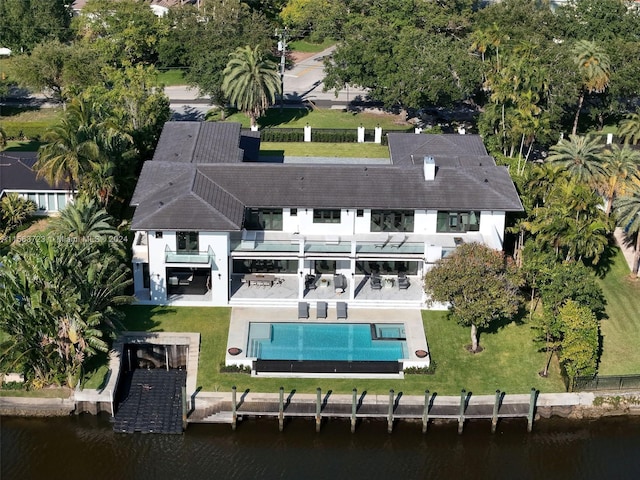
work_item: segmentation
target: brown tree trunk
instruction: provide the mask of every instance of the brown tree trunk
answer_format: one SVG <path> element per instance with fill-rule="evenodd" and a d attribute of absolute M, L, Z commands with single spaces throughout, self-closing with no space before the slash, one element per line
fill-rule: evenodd
<path fill-rule="evenodd" d="M 575 135 L 577 131 L 577 129 L 579 117 L 583 103 L 584 99 L 584 90 L 583 90 L 580 95 L 579 100 L 578 107 L 575 115 L 573 127 L 572 132 L 573 135 Z"/>
<path fill-rule="evenodd" d="M 636 277 L 638 274 L 640 259 L 640 232 L 639 232 L 635 235 L 637 235 L 637 239 L 635 249 L 633 260 L 633 267 L 632 272 Z"/>
<path fill-rule="evenodd" d="M 478 349 L 477 328 L 475 324 L 471 324 L 471 349 L 473 353 L 476 353 Z"/>

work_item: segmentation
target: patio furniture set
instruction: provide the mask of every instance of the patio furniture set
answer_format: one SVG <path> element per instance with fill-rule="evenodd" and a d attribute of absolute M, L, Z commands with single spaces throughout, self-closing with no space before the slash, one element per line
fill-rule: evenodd
<path fill-rule="evenodd" d="M 328 278 L 322 276 L 318 277 L 315 275 L 307 274 L 305 278 L 305 288 L 308 290 L 315 290 L 318 286 L 323 287 L 329 287 L 331 284 L 331 280 Z M 336 293 L 344 293 L 347 288 L 347 280 L 344 274 L 334 274 L 333 277 L 333 283 Z"/>
<path fill-rule="evenodd" d="M 370 277 L 370 283 L 371 289 L 375 290 L 379 290 L 383 288 L 383 287 L 392 288 L 396 282 L 399 289 L 408 289 L 410 285 L 410 281 L 408 277 L 403 273 L 399 273 L 396 279 L 389 277 L 384 277 L 384 278 L 377 273 L 372 273 Z"/>

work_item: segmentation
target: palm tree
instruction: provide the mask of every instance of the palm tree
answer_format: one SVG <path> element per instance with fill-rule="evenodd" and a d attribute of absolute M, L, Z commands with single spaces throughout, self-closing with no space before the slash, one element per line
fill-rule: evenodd
<path fill-rule="evenodd" d="M 637 112 L 632 114 L 628 114 L 625 119 L 620 122 L 617 132 L 617 135 L 623 138 L 625 143 L 629 143 L 633 145 L 637 144 L 640 140 L 640 113 Z"/>
<path fill-rule="evenodd" d="M 609 56 L 594 42 L 586 40 L 579 40 L 573 48 L 573 52 L 575 56 L 574 60 L 578 68 L 579 73 L 582 78 L 582 84 L 578 103 L 578 107 L 575 115 L 572 134 L 575 135 L 577 130 L 578 121 L 586 93 L 600 93 L 604 91 L 609 83 L 611 72 L 611 68 Z"/>
<path fill-rule="evenodd" d="M 617 214 L 617 223 L 625 232 L 628 237 L 636 236 L 635 251 L 632 268 L 632 274 L 638 275 L 640 256 L 640 187 L 636 187 L 634 191 L 628 195 L 620 197 L 614 202 L 614 208 Z"/>
<path fill-rule="evenodd" d="M 230 54 L 230 59 L 223 73 L 224 77 L 222 85 L 222 91 L 228 97 L 231 104 L 248 115 L 253 129 L 257 124 L 257 119 L 263 114 L 270 104 L 274 104 L 276 96 L 280 91 L 280 81 L 276 63 L 266 58 L 261 51 L 259 45 L 252 49 L 248 46 L 240 47 Z"/>
<path fill-rule="evenodd" d="M 70 190 L 74 192 L 81 176 L 89 167 L 90 162 L 99 159 L 100 150 L 96 140 L 97 133 L 100 129 L 94 121 L 94 117 L 91 107 L 85 102 L 81 100 L 74 100 L 69 106 L 65 115 L 61 122 L 46 133 L 44 138 L 49 142 L 40 148 L 37 161 L 34 167 L 37 171 L 38 177 L 46 179 L 52 186 L 64 182 L 68 183 Z"/>
<path fill-rule="evenodd" d="M 605 173 L 604 182 L 604 193 L 607 203 L 605 212 L 608 217 L 612 209 L 614 199 L 618 194 L 623 193 L 627 189 L 635 182 L 640 182 L 640 152 L 630 149 L 627 145 L 621 146 L 613 144 L 604 153 L 604 169 Z"/>
<path fill-rule="evenodd" d="M 0 207 L 2 219 L 6 224 L 6 232 L 22 224 L 30 215 L 36 211 L 37 207 L 34 202 L 21 197 L 16 192 L 11 192 L 4 196 L 0 202 Z"/>
<path fill-rule="evenodd" d="M 67 205 L 59 217 L 53 219 L 51 224 L 53 232 L 63 235 L 82 239 L 91 238 L 98 238 L 118 235 L 118 231 L 111 225 L 112 217 L 92 199 L 87 199 L 84 197 L 79 197 L 75 203 Z"/>
<path fill-rule="evenodd" d="M 558 166 L 567 171 L 572 179 L 579 183 L 584 183 L 593 185 L 601 179 L 604 173 L 604 164 L 601 159 L 603 154 L 603 148 L 596 137 L 570 135 L 568 140 L 562 139 L 550 149 L 550 154 L 547 161 L 556 166 Z"/>

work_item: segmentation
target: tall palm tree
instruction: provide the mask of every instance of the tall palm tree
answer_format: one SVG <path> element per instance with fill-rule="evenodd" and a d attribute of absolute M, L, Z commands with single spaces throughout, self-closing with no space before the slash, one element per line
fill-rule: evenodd
<path fill-rule="evenodd" d="M 87 199 L 84 197 L 79 197 L 75 203 L 67 205 L 59 217 L 53 219 L 51 226 L 54 232 L 62 235 L 84 239 L 87 238 L 98 238 L 118 235 L 118 231 L 111 225 L 112 217 L 93 199 Z"/>
<path fill-rule="evenodd" d="M 607 202 L 605 212 L 608 217 L 613 207 L 613 202 L 616 196 L 628 189 L 632 186 L 634 182 L 640 182 L 640 152 L 630 149 L 627 145 L 621 146 L 614 144 L 605 150 L 603 158 L 604 160 L 604 194 Z"/>
<path fill-rule="evenodd" d="M 100 152 L 96 139 L 98 128 L 94 121 L 90 106 L 82 100 L 74 100 L 69 106 L 65 115 L 61 122 L 46 133 L 44 138 L 49 142 L 41 147 L 38 154 L 38 160 L 34 166 L 37 172 L 38 177 L 46 179 L 50 184 L 54 185 L 64 182 L 68 183 L 70 190 L 74 192 L 81 176 L 89 167 L 90 162 L 98 159 Z"/>
<path fill-rule="evenodd" d="M 568 172 L 571 178 L 577 182 L 593 185 L 602 179 L 604 172 L 604 164 L 602 160 L 603 152 L 603 147 L 595 137 L 570 135 L 568 140 L 562 139 L 550 149 L 550 154 L 547 161 L 556 166 L 560 167 Z"/>
<path fill-rule="evenodd" d="M 257 45 L 253 50 L 248 46 L 240 47 L 230 54 L 230 59 L 223 73 L 224 77 L 222 85 L 222 91 L 228 97 L 231 104 L 248 115 L 251 121 L 251 127 L 257 126 L 257 120 L 275 100 L 276 96 L 280 91 L 280 80 L 275 62 L 266 58 Z"/>
<path fill-rule="evenodd" d="M 576 135 L 579 116 L 582 108 L 586 93 L 600 93 L 604 91 L 609 83 L 611 72 L 611 68 L 609 56 L 594 42 L 586 40 L 579 40 L 573 48 L 574 60 L 578 68 L 579 73 L 582 79 L 582 84 L 573 126 L 572 135 Z"/>
<path fill-rule="evenodd" d="M 637 112 L 632 114 L 628 114 L 625 119 L 621 121 L 618 127 L 617 135 L 623 138 L 625 143 L 629 143 L 633 145 L 637 144 L 640 140 L 640 113 Z"/>
<path fill-rule="evenodd" d="M 635 251 L 632 268 L 632 274 L 638 275 L 640 259 L 640 187 L 636 187 L 636 189 L 628 195 L 619 197 L 614 203 L 614 208 L 617 214 L 617 223 L 625 232 L 628 237 L 636 236 Z"/>

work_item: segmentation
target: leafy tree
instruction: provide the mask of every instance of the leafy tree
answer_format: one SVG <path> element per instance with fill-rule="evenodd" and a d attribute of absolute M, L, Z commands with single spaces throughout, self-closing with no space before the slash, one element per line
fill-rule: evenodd
<path fill-rule="evenodd" d="M 280 80 L 275 62 L 265 57 L 258 46 L 253 48 L 246 46 L 243 48 L 239 48 L 233 53 L 223 73 L 224 77 L 222 88 L 224 94 L 228 97 L 231 104 L 240 110 L 245 112 L 250 119 L 252 128 L 257 125 L 257 119 L 264 114 L 269 105 L 274 103 L 277 95 L 280 91 Z"/>
<path fill-rule="evenodd" d="M 592 272 L 580 262 L 558 262 L 552 252 L 539 247 L 532 242 L 528 242 L 523 251 L 523 273 L 527 284 L 531 290 L 531 313 L 533 317 L 533 308 L 536 288 L 542 301 L 543 309 L 543 314 L 534 319 L 532 326 L 537 332 L 537 341 L 543 345 L 542 349 L 548 353 L 547 360 L 543 369 L 539 374 L 546 377 L 552 356 L 560 348 L 563 337 L 563 330 L 559 312 L 562 306 L 569 300 L 573 301 L 589 310 L 600 318 L 604 316 L 606 303 L 603 293 Z"/>
<path fill-rule="evenodd" d="M 36 45 L 32 52 L 28 55 L 19 56 L 12 64 L 11 73 L 22 85 L 35 89 L 49 95 L 57 101 L 65 102 L 77 91 L 99 81 L 101 64 L 97 60 L 95 52 L 90 48 L 79 45 L 69 45 L 60 43 L 57 39 Z"/>
<path fill-rule="evenodd" d="M 576 136 L 579 116 L 586 94 L 599 93 L 604 92 L 609 83 L 611 75 L 611 68 L 610 59 L 606 52 L 599 47 L 595 42 L 586 40 L 580 40 L 574 46 L 573 51 L 575 62 L 582 79 L 582 87 L 578 101 L 578 105 L 573 124 L 572 134 Z"/>
<path fill-rule="evenodd" d="M 38 209 L 34 202 L 21 197 L 16 192 L 11 192 L 2 197 L 0 201 L 0 208 L 2 219 L 5 223 L 5 233 L 20 225 L 32 214 Z"/>
<path fill-rule="evenodd" d="M 8 138 L 6 132 L 2 127 L 0 124 L 0 151 L 2 151 L 7 145 Z"/>
<path fill-rule="evenodd" d="M 16 53 L 28 52 L 38 44 L 44 41 L 57 40 L 63 41 L 69 38 L 70 33 L 69 27 L 72 15 L 70 4 L 67 0 L 0 0 L 0 45 L 11 49 Z"/>
<path fill-rule="evenodd" d="M 640 264 L 640 186 L 636 185 L 634 189 L 627 194 L 618 198 L 614 202 L 614 209 L 617 215 L 617 223 L 624 231 L 627 236 L 632 237 L 635 235 L 636 239 L 632 270 L 632 274 L 637 276 Z"/>
<path fill-rule="evenodd" d="M 589 184 L 593 185 L 602 179 L 604 173 L 603 148 L 598 138 L 587 136 L 570 135 L 568 140 L 562 139 L 555 145 L 551 147 L 547 161 L 566 170 L 572 178 L 577 182 Z"/>
<path fill-rule="evenodd" d="M 432 301 L 448 303 L 451 316 L 460 324 L 471 328 L 471 352 L 478 352 L 478 329 L 487 328 L 492 322 L 513 316 L 519 308 L 518 286 L 519 282 L 512 265 L 507 261 L 502 253 L 478 243 L 468 243 L 460 246 L 450 255 L 438 261 L 424 276 L 425 290 Z"/>
<path fill-rule="evenodd" d="M 595 315 L 586 307 L 580 305 L 569 299 L 559 310 L 559 315 L 563 333 L 563 339 L 561 343 L 560 358 L 561 362 L 565 368 L 570 379 L 570 386 L 577 375 L 592 375 L 596 373 L 597 369 L 599 341 L 599 323 Z"/>
<path fill-rule="evenodd" d="M 167 34 L 167 26 L 165 21 L 154 14 L 147 3 L 134 0 L 89 0 L 83 8 L 83 14 L 74 19 L 74 26 L 81 41 L 93 46 L 100 55 L 103 61 L 111 66 L 135 65 L 139 63 L 146 64 L 152 64 L 157 61 L 159 40 Z"/>
<path fill-rule="evenodd" d="M 264 15 L 250 8 L 239 0 L 211 0 L 199 11 L 185 5 L 179 9 L 172 9 L 166 21 L 171 25 L 166 38 L 159 46 L 163 65 L 168 66 L 184 65 L 188 66 L 185 77 L 189 84 L 198 88 L 201 94 L 209 95 L 215 105 L 225 105 L 227 100 L 221 90 L 224 69 L 229 59 L 229 54 L 239 47 L 246 45 L 260 45 L 263 51 L 268 51 L 274 44 L 273 28 Z"/>

